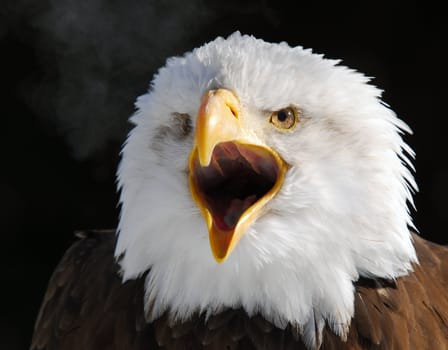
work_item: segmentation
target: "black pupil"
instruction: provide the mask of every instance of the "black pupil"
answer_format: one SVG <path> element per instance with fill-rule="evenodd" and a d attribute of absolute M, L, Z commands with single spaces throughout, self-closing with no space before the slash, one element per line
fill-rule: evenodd
<path fill-rule="evenodd" d="M 285 122 L 287 119 L 289 114 L 288 111 L 284 110 L 280 110 L 282 111 L 277 112 L 277 117 L 280 122 Z"/>

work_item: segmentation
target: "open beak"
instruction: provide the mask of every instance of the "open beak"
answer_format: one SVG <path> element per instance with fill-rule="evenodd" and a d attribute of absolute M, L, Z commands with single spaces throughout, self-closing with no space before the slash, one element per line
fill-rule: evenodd
<path fill-rule="evenodd" d="M 201 210 L 208 228 L 211 248 L 213 255 L 218 262 L 223 262 L 233 250 L 247 229 L 262 213 L 265 206 L 281 188 L 288 166 L 274 150 L 263 145 L 255 144 L 250 141 L 249 132 L 242 127 L 241 120 L 241 108 L 238 99 L 231 91 L 224 89 L 208 91 L 203 98 L 198 113 L 195 131 L 194 146 L 190 156 L 189 165 L 189 180 L 190 188 L 193 198 Z"/>

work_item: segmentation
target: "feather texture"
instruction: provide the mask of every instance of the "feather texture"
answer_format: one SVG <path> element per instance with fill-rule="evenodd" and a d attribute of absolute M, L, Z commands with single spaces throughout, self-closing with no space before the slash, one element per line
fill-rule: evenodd
<path fill-rule="evenodd" d="M 255 349 L 260 350 L 307 349 L 301 338 L 300 333 L 291 323 L 281 330 L 259 315 L 250 317 L 241 309 L 228 309 L 208 317 L 196 314 L 184 322 L 173 322 L 166 313 L 153 322 L 146 321 L 144 310 L 144 277 L 122 283 L 119 274 L 119 268 L 114 259 L 113 253 L 115 236 L 111 233 L 90 232 L 74 244 L 66 253 L 51 278 L 36 324 L 31 349 L 60 350 L 98 350 L 189 349 Z M 420 263 L 411 274 L 392 281 L 387 280 L 361 279 L 356 283 L 354 316 L 345 342 L 326 326 L 323 331 L 321 350 L 339 349 L 391 349 L 408 350 L 412 349 L 445 350 L 448 346 L 448 296 L 446 292 L 448 283 L 445 272 L 448 268 L 448 248 L 428 242 L 414 235 L 414 240 Z"/>

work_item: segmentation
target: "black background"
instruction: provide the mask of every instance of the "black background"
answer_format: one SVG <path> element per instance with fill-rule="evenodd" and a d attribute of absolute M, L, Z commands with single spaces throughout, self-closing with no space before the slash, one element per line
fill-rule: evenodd
<path fill-rule="evenodd" d="M 236 30 L 271 41 L 286 41 L 290 44 L 308 47 L 331 58 L 342 58 L 343 63 L 374 78 L 373 83 L 385 90 L 384 99 L 416 133 L 405 138 L 416 152 L 417 181 L 421 191 L 415 196 L 417 211 L 412 214 L 423 237 L 447 244 L 445 205 L 448 172 L 446 150 L 447 62 L 442 49 L 447 43 L 443 18 L 435 8 L 427 14 L 412 1 L 350 5 L 319 3 L 315 5 L 254 0 L 243 3 L 236 1 L 130 1 L 23 0 L 3 3 L 0 10 L 1 161 L 0 184 L 1 242 L 1 281 L 0 349 L 27 349 L 33 324 L 50 275 L 62 254 L 73 241 L 73 230 L 85 228 L 108 228 L 116 226 L 118 214 L 114 175 L 120 147 L 129 128 L 126 119 L 132 113 L 134 98 L 145 92 L 153 74 L 168 56 L 178 55 L 218 36 L 226 36 Z"/>

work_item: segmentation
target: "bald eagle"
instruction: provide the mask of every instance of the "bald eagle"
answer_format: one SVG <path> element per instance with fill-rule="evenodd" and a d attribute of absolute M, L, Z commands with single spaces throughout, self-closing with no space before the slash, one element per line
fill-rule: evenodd
<path fill-rule="evenodd" d="M 381 100 L 381 92 L 363 75 L 301 47 L 292 48 L 285 43 L 274 44 L 236 33 L 225 39 L 221 37 L 180 57 L 170 58 L 154 77 L 149 92 L 138 99 L 131 121 L 134 126 L 123 148 L 118 174 L 121 208 L 119 228 L 112 232 L 86 231 L 66 253 L 52 276 L 35 327 L 31 349 L 249 349 L 448 349 L 448 249 L 417 237 L 407 208 L 417 187 L 412 175 L 413 152 L 399 135 L 410 130 Z"/>

